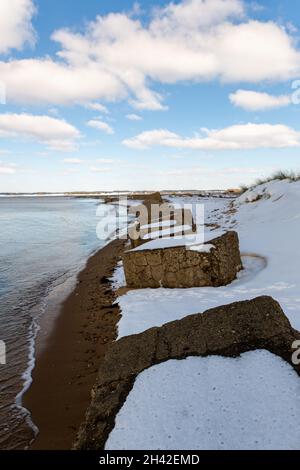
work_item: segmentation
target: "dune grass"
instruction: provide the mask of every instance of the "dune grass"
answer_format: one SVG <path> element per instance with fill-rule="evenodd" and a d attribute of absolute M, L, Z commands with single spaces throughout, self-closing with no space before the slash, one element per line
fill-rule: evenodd
<path fill-rule="evenodd" d="M 300 180 L 300 173 L 294 172 L 296 171 L 279 170 L 271 175 L 270 177 L 257 179 L 251 186 L 242 185 L 240 187 L 241 194 L 260 185 L 276 180 L 285 180 L 287 179 L 293 182 Z"/>

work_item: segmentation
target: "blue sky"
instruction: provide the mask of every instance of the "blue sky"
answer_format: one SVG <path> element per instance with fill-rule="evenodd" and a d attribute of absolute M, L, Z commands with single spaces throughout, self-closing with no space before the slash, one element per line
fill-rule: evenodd
<path fill-rule="evenodd" d="M 189 0 L 141 2 L 93 0 L 12 0 L 0 5 L 0 89 L 2 96 L 0 108 L 0 192 L 15 192 L 136 189 L 205 189 L 237 187 L 280 169 L 299 169 L 300 118 L 300 49 L 299 42 L 300 12 L 293 1 Z"/>

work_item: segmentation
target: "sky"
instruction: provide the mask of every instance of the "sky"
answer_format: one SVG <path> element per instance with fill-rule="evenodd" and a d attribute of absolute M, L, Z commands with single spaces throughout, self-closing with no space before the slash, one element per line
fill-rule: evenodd
<path fill-rule="evenodd" d="M 300 46 L 299 42 L 300 12 L 293 0 L 175 0 L 171 2 L 159 0 L 137 2 L 125 0 L 0 0 L 0 192 L 38 192 L 185 189 L 225 189 L 251 183 L 280 169 L 300 171 Z"/>

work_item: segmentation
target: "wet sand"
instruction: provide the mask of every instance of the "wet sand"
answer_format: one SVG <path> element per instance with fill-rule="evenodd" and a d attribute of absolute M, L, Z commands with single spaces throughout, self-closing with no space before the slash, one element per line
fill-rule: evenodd
<path fill-rule="evenodd" d="M 51 332 L 37 356 L 36 364 L 33 374 L 33 384 L 24 397 L 23 404 L 31 412 L 33 421 L 39 429 L 39 434 L 29 449 L 45 450 L 71 449 L 73 443 L 90 401 L 91 390 L 95 382 L 99 365 L 109 344 L 117 338 L 117 325 L 120 315 L 118 306 L 111 305 L 115 299 L 115 294 L 106 278 L 111 276 L 118 260 L 124 249 L 124 240 L 115 240 L 99 251 L 89 259 L 85 269 L 79 275 L 76 287 L 63 304 L 56 318 Z"/>

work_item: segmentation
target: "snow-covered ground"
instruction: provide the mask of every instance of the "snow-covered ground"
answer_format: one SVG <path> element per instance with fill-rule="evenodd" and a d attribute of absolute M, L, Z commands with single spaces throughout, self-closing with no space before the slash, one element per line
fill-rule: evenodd
<path fill-rule="evenodd" d="M 213 356 L 205 358 L 191 357 L 181 361 L 170 361 L 148 369 L 139 375 L 125 404 L 117 416 L 115 428 L 110 435 L 106 445 L 106 450 L 162 449 L 195 450 L 299 449 L 300 435 L 299 405 L 300 391 L 300 379 L 291 366 L 276 356 L 266 351 L 259 350 L 247 353 L 236 359 Z"/>
<path fill-rule="evenodd" d="M 172 361 L 153 367 L 139 375 L 134 386 L 116 420 L 116 425 L 107 442 L 107 449 L 300 449 L 300 380 L 291 367 L 279 358 L 265 351 L 255 351 L 234 359 L 217 357 L 199 358 L 189 358 L 183 361 Z M 276 181 L 256 187 L 234 201 L 210 198 L 204 201 L 206 212 L 205 223 L 218 224 L 221 229 L 235 229 L 239 235 L 244 268 L 235 281 L 228 286 L 215 288 L 171 289 L 142 289 L 129 292 L 118 299 L 123 314 L 119 324 L 119 337 L 141 332 L 149 328 L 221 305 L 262 295 L 270 295 L 278 301 L 294 327 L 300 331 L 300 248 L 299 244 L 300 228 L 300 182 Z"/>
<path fill-rule="evenodd" d="M 266 263 L 264 258 L 248 256 L 243 256 L 242 259 L 245 269 L 238 274 L 238 279 L 232 283 L 230 291 L 228 287 L 217 288 L 205 287 L 201 288 L 179 289 L 144 289 L 129 291 L 126 295 L 119 297 L 118 302 L 120 306 L 122 315 L 121 319 L 118 325 L 118 338 L 134 334 L 140 333 L 154 326 L 160 326 L 174 320 L 180 319 L 192 313 L 199 313 L 203 312 L 209 308 L 232 302 L 238 294 L 245 293 L 245 298 L 251 298 L 246 293 L 244 285 L 256 278 L 261 270 L 265 269 Z"/>
<path fill-rule="evenodd" d="M 111 283 L 113 289 L 116 290 L 122 287 L 126 286 L 125 274 L 124 271 L 123 266 L 123 262 L 119 260 L 111 278 L 109 279 Z"/>
<path fill-rule="evenodd" d="M 225 287 L 213 288 L 171 289 L 146 289 L 131 291 L 119 298 L 122 315 L 119 325 L 119 337 L 140 332 L 145 329 L 178 319 L 190 314 L 202 312 L 210 308 L 236 301 L 249 299 L 262 295 L 270 295 L 280 302 L 281 306 L 295 328 L 300 330 L 300 223 L 300 182 L 291 183 L 286 181 L 276 181 L 262 185 L 240 196 L 233 204 L 236 211 L 232 211 L 231 200 L 211 198 L 199 201 L 205 204 L 205 223 L 217 224 L 226 229 L 233 229 L 238 231 L 245 270 L 239 275 L 237 280 Z"/>

